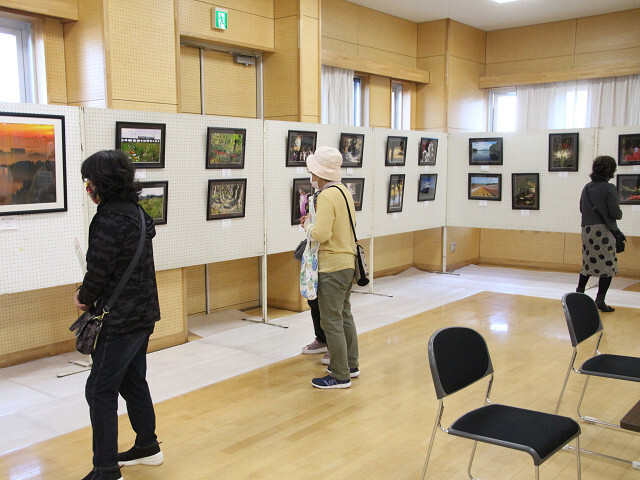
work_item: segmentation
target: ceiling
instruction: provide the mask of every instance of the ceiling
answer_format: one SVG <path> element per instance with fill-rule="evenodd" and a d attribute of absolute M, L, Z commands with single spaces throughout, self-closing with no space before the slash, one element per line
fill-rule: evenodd
<path fill-rule="evenodd" d="M 497 3 L 492 0 L 347 0 L 350 2 L 418 23 L 448 18 L 485 31 L 536 24 L 640 8 L 640 0 L 519 0 L 506 3 Z"/>

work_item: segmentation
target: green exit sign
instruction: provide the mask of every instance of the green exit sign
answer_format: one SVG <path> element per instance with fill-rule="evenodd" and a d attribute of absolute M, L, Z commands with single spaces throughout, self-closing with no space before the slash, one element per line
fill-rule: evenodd
<path fill-rule="evenodd" d="M 214 28 L 224 30 L 228 30 L 228 10 L 222 9 L 215 7 L 212 12 L 213 14 L 213 24 Z"/>

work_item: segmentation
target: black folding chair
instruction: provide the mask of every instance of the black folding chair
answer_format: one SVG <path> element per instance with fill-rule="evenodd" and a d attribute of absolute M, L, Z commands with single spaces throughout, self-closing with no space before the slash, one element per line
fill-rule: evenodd
<path fill-rule="evenodd" d="M 589 296 L 583 293 L 571 292 L 562 296 L 562 303 L 571 341 L 573 348 L 573 352 L 556 407 L 555 413 L 558 413 L 571 372 L 585 375 L 585 381 L 577 405 L 577 415 L 584 421 L 609 427 L 620 429 L 621 425 L 601 420 L 595 417 L 583 415 L 580 411 L 590 377 L 594 376 L 638 382 L 640 381 L 640 358 L 613 354 L 603 354 L 598 350 L 603 334 L 603 327 L 595 301 Z M 578 353 L 578 348 L 581 343 L 596 334 L 598 335 L 595 348 L 594 355 L 585 361 L 579 369 L 574 366 Z M 582 450 L 585 452 L 630 464 L 636 468 L 635 462 L 587 450 Z"/>
<path fill-rule="evenodd" d="M 439 401 L 439 408 L 433 429 L 422 473 L 422 479 L 424 480 L 433 445 L 436 432 L 439 429 L 448 434 L 475 440 L 467 470 L 470 479 L 475 478 L 470 474 L 478 441 L 523 451 L 531 455 L 535 466 L 535 479 L 539 480 L 539 466 L 572 440 L 576 438 L 577 479 L 581 478 L 579 436 L 581 427 L 573 419 L 557 415 L 491 403 L 489 398 L 493 379 L 493 369 L 485 339 L 477 332 L 469 328 L 459 327 L 451 327 L 438 330 L 431 337 L 428 350 L 429 361 L 437 397 Z M 456 420 L 446 429 L 441 425 L 444 409 L 444 398 L 488 376 L 489 379 L 484 406 L 471 411 Z"/>

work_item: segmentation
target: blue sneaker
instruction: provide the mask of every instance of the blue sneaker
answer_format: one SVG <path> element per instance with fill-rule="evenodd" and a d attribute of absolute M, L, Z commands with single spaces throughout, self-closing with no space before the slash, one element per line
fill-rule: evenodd
<path fill-rule="evenodd" d="M 324 389 L 343 389 L 351 387 L 351 380 L 346 380 L 342 381 L 335 378 L 330 375 L 320 378 L 314 378 L 311 383 L 313 387 Z"/>
<path fill-rule="evenodd" d="M 360 374 L 359 368 L 357 367 L 353 368 L 350 368 L 350 377 L 353 378 L 357 378 Z M 330 375 L 332 373 L 329 367 L 327 367 L 327 371 Z"/>

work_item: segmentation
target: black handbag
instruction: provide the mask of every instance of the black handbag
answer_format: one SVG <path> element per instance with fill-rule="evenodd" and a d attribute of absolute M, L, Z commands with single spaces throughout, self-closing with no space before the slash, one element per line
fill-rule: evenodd
<path fill-rule="evenodd" d="M 338 186 L 332 186 L 339 190 L 345 200 L 352 230 L 356 244 L 356 264 L 355 273 L 357 286 L 367 286 L 369 282 L 369 273 L 365 253 L 363 247 L 359 245 L 355 231 L 354 224 L 349 207 L 348 201 L 343 191 Z"/>
<path fill-rule="evenodd" d="M 79 316 L 77 320 L 69 327 L 69 331 L 75 331 L 76 341 L 76 350 L 81 353 L 87 355 L 92 354 L 95 350 L 103 323 L 105 317 L 109 312 L 115 301 L 122 291 L 125 285 L 128 281 L 141 255 L 143 249 L 146 232 L 146 223 L 144 217 L 144 211 L 139 207 L 141 219 L 141 231 L 140 238 L 136 252 L 111 296 L 102 309 L 102 313 L 98 314 L 93 313 L 91 309 Z"/>
<path fill-rule="evenodd" d="M 305 237 L 299 244 L 296 248 L 293 253 L 293 255 L 297 260 L 302 261 L 302 257 L 307 244 L 307 241 Z"/>
<path fill-rule="evenodd" d="M 591 197 L 587 187 L 586 192 L 590 202 L 592 203 L 592 209 L 600 218 L 605 225 L 611 232 L 615 239 L 615 243 L 616 253 L 620 253 L 624 252 L 626 244 L 626 237 L 621 230 L 617 229 L 611 229 L 607 224 L 603 216 L 597 208 Z"/>

